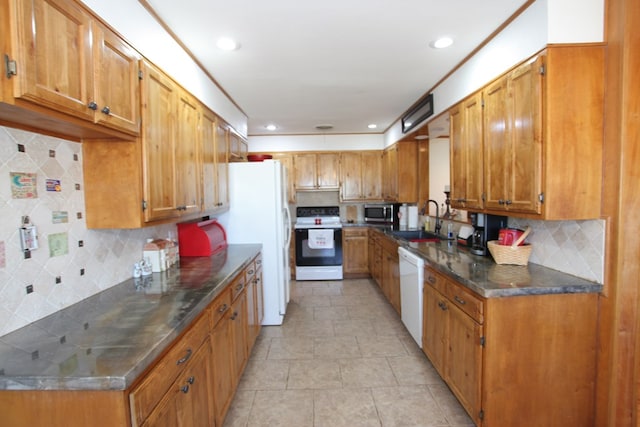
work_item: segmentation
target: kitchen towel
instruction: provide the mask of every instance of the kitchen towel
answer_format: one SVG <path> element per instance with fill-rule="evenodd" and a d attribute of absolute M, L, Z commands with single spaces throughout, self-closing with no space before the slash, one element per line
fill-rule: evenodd
<path fill-rule="evenodd" d="M 314 249 L 330 249 L 334 247 L 334 229 L 308 229 L 308 244 L 309 248 Z"/>

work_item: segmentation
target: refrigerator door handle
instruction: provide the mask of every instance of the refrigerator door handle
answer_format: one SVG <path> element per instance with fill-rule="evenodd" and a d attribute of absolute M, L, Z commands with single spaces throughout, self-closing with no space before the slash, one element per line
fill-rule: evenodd
<path fill-rule="evenodd" d="M 284 247 L 289 249 L 291 242 L 291 220 L 290 211 L 287 205 L 284 207 L 285 215 L 285 243 Z"/>

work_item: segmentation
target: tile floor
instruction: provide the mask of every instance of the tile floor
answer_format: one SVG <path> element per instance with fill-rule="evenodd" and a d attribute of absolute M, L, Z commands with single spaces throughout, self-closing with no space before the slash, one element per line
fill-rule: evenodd
<path fill-rule="evenodd" d="M 393 426 L 474 426 L 470 419 L 406 330 L 399 317 L 373 282 L 367 279 L 356 280 L 292 282 L 291 300 L 283 326 L 264 326 L 252 353 L 223 427 L 286 426 L 290 427 Z"/>

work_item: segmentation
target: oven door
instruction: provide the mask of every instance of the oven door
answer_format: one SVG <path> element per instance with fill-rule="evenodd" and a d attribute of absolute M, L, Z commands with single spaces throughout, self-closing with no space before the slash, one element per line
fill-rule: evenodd
<path fill-rule="evenodd" d="M 334 244 L 332 248 L 313 249 L 309 247 L 308 233 L 309 229 L 295 229 L 296 266 L 300 267 L 309 266 L 342 266 L 342 228 L 332 228 L 334 236 Z"/>

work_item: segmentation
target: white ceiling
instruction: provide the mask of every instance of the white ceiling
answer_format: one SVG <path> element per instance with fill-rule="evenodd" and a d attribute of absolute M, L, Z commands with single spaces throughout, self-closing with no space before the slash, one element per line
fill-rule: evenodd
<path fill-rule="evenodd" d="M 249 117 L 248 135 L 270 134 L 264 127 L 271 123 L 278 125 L 277 134 L 311 134 L 324 132 L 316 129 L 315 125 L 330 124 L 334 128 L 324 133 L 382 133 L 527 1 L 523 0 L 285 0 L 146 0 L 150 6 L 207 71 Z M 234 37 L 240 44 L 240 49 L 230 52 L 220 51 L 214 44 L 220 36 Z M 428 46 L 430 42 L 445 34 L 454 40 L 453 46 L 439 51 Z M 378 124 L 377 129 L 367 129 L 369 123 Z"/>

